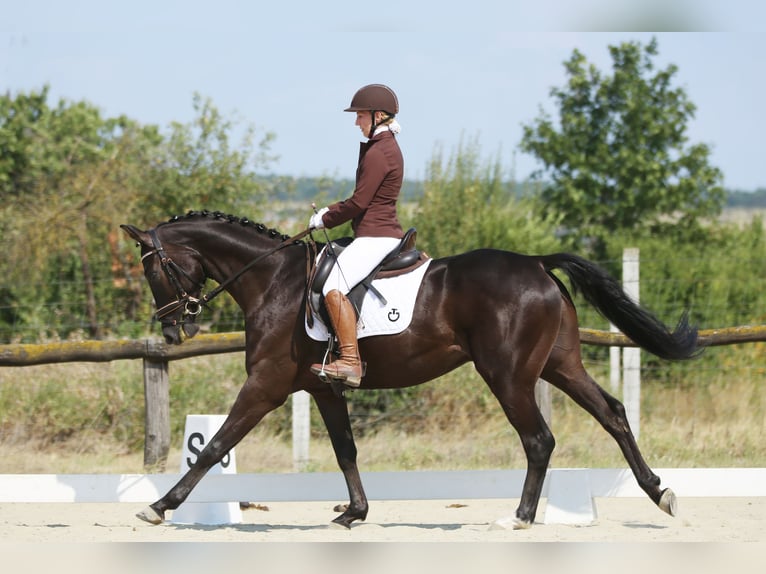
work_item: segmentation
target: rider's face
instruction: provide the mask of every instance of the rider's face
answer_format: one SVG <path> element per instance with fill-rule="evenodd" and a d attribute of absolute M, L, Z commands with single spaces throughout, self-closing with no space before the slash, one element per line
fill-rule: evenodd
<path fill-rule="evenodd" d="M 355 124 L 359 127 L 365 137 L 371 137 L 372 134 L 370 132 L 372 125 L 372 117 L 370 111 L 357 111 Z"/>

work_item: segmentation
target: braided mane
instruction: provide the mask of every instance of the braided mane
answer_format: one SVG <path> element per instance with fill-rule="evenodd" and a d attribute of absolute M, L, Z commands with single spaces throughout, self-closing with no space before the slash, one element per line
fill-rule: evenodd
<path fill-rule="evenodd" d="M 254 222 L 247 218 L 235 216 L 218 211 L 210 211 L 206 210 L 196 211 L 192 210 L 183 215 L 176 215 L 172 217 L 165 223 L 168 224 L 195 218 L 209 218 L 226 221 L 232 224 L 237 224 L 243 227 L 247 227 L 255 229 L 258 233 L 267 234 L 270 238 L 282 241 L 288 240 L 290 236 L 279 232 L 276 229 L 270 228 L 261 223 Z"/>

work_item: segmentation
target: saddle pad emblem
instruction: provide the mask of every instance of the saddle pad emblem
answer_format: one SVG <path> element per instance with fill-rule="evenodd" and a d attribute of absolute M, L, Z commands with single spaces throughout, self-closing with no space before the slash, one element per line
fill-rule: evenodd
<path fill-rule="evenodd" d="M 384 304 L 372 291 L 367 292 L 363 301 L 359 320 L 357 324 L 357 335 L 359 339 L 371 336 L 396 334 L 405 330 L 411 322 L 414 310 L 415 302 L 424 276 L 432 260 L 430 259 L 413 271 L 396 277 L 374 280 L 373 285 L 383 296 L 388 304 Z M 320 317 L 314 315 L 313 328 L 305 324 L 306 331 L 309 337 L 317 341 L 327 341 L 330 333 Z"/>

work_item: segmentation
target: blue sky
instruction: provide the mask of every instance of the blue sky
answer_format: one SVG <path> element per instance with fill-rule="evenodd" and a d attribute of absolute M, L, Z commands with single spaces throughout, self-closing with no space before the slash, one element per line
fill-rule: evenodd
<path fill-rule="evenodd" d="M 124 114 L 141 122 L 166 126 L 173 121 L 189 122 L 193 116 L 192 93 L 210 97 L 221 112 L 274 134 L 272 172 L 291 175 L 353 177 L 359 136 L 352 114 L 342 113 L 357 88 L 368 83 L 387 83 L 400 95 L 402 132 L 399 138 L 406 159 L 406 178 L 422 178 L 437 148 L 448 156 L 463 141 L 478 141 L 487 160 L 497 159 L 520 180 L 538 167 L 533 158 L 517 151 L 524 123 L 530 123 L 543 108 L 553 111 L 549 90 L 564 83 L 563 63 L 576 47 L 605 72 L 611 65 L 607 47 L 625 41 L 659 39 L 658 65 L 677 64 L 676 84 L 684 87 L 698 111 L 688 130 L 691 143 L 703 142 L 712 146 L 712 163 L 723 170 L 727 187 L 750 190 L 766 186 L 762 139 L 766 129 L 764 108 L 766 45 L 757 29 L 766 14 L 763 4 L 739 0 L 718 3 L 711 0 L 644 0 L 639 6 L 625 0 L 448 2 L 391 0 L 380 3 L 341 1 L 307 2 L 181 1 L 135 0 L 131 2 L 0 0 L 0 90 L 13 94 L 50 85 L 53 104 L 61 97 L 71 101 L 88 100 L 109 116 Z"/>

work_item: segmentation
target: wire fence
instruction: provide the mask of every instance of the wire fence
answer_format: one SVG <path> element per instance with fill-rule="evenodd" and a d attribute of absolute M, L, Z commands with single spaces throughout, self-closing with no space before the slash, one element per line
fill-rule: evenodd
<path fill-rule="evenodd" d="M 766 324 L 766 291 L 762 287 L 766 271 L 766 253 L 751 253 L 747 259 L 722 258 L 718 261 L 710 259 L 685 257 L 657 259 L 641 254 L 641 273 L 640 301 L 672 327 L 684 311 L 689 312 L 691 322 L 701 329 Z M 0 284 L 0 343 L 33 342 L 90 338 L 94 327 L 83 282 L 74 280 L 57 280 L 19 285 Z M 102 338 L 145 336 L 157 331 L 157 325 L 152 322 L 153 304 L 151 294 L 142 277 L 135 277 L 136 284 L 130 291 L 115 287 L 115 279 L 108 272 L 95 277 L 92 283 L 95 294 L 96 326 Z M 203 332 L 226 332 L 243 330 L 244 322 L 242 311 L 227 297 L 221 297 L 199 317 Z M 606 322 L 585 302 L 576 298 L 581 326 L 597 329 L 608 328 Z M 620 261 L 604 261 L 600 264 L 618 277 Z M 18 298 L 2 293 L 46 293 L 44 297 Z M 712 269 L 726 269 L 725 273 L 711 273 Z M 125 312 L 129 302 L 130 312 Z"/>

